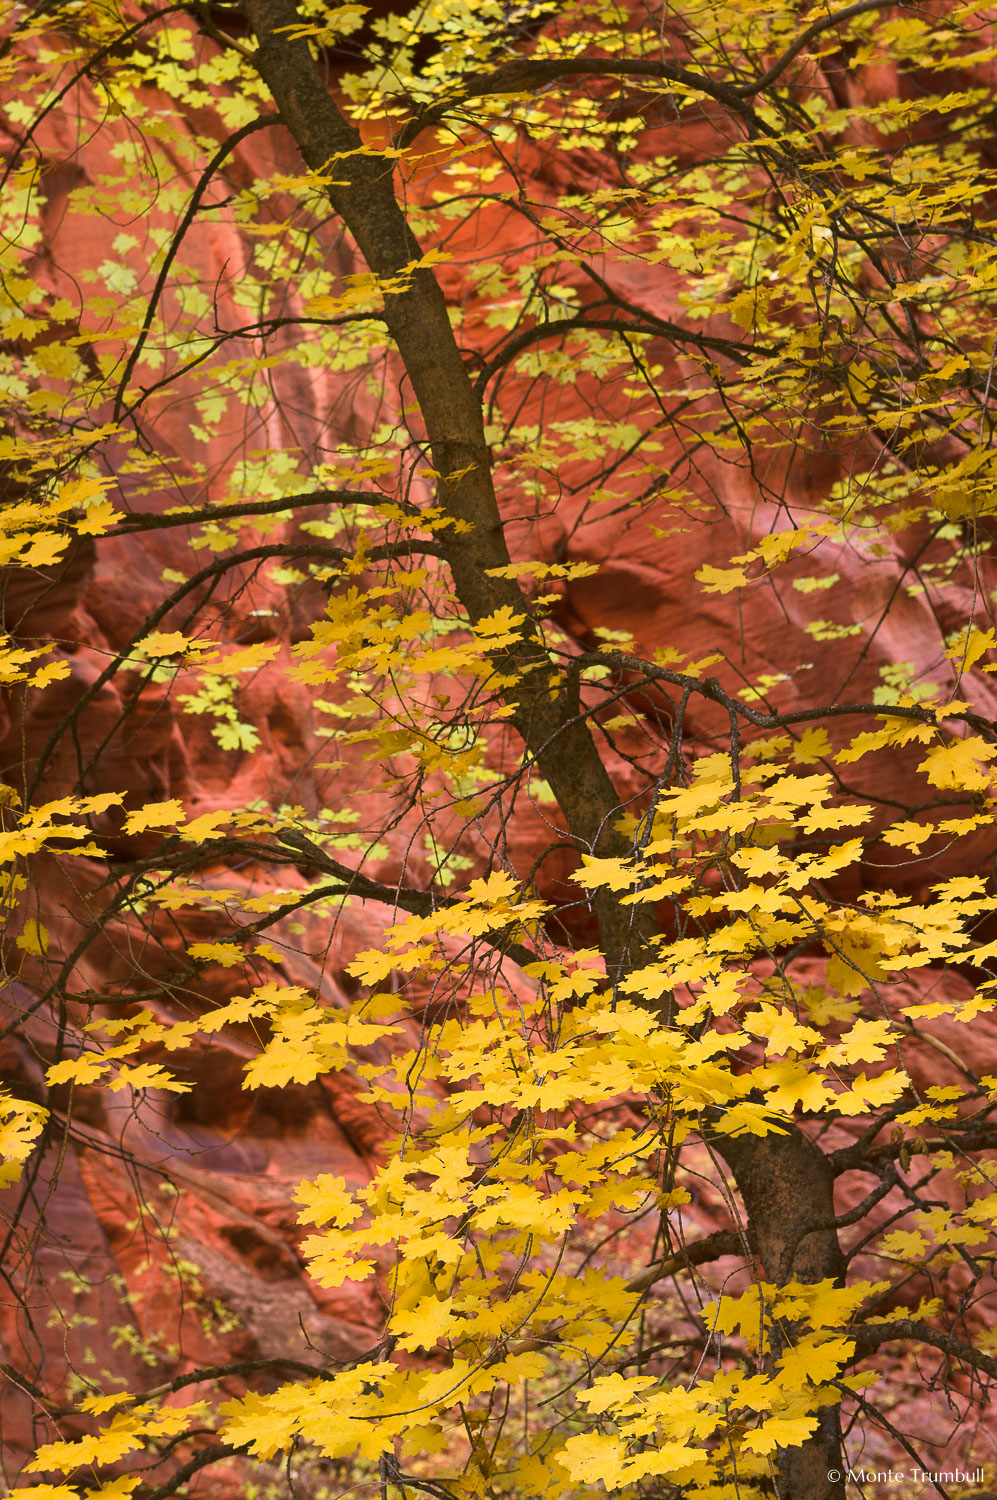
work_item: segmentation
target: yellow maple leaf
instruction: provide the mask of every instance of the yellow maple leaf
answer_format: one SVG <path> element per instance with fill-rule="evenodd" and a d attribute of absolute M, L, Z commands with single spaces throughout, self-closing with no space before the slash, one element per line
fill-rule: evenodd
<path fill-rule="evenodd" d="M 64 659 L 60 659 L 43 665 L 28 678 L 30 685 L 35 688 L 43 688 L 53 681 L 63 680 L 72 674 L 69 662 Z"/>
<path fill-rule="evenodd" d="M 189 1092 L 194 1085 L 177 1080 L 167 1070 L 156 1064 L 141 1063 L 131 1066 L 122 1066 L 110 1080 L 109 1087 L 111 1091 L 117 1092 L 127 1087 L 136 1089 L 155 1088 L 177 1094 Z"/>
<path fill-rule="evenodd" d="M 826 1108 L 833 1097 L 826 1091 L 826 1081 L 802 1062 L 784 1062 L 773 1067 L 772 1074 L 776 1085 L 766 1092 L 766 1102 L 771 1109 L 789 1114 L 797 1103 L 807 1112 L 819 1112 Z"/>
<path fill-rule="evenodd" d="M 588 1433 L 569 1438 L 557 1454 L 558 1461 L 574 1480 L 586 1483 L 601 1481 L 610 1492 L 618 1487 L 626 1457 L 626 1448 L 620 1436 Z"/>
<path fill-rule="evenodd" d="M 780 1054 L 790 1051 L 801 1051 L 820 1040 L 820 1033 L 813 1028 L 798 1022 L 792 1012 L 765 1004 L 744 1019 L 744 1027 L 753 1034 L 766 1038 L 769 1053 Z"/>
<path fill-rule="evenodd" d="M 990 785 L 990 777 L 978 763 L 992 760 L 997 753 L 996 749 L 977 735 L 951 741 L 931 749 L 917 769 L 925 772 L 931 785 L 944 789 L 981 790 Z"/>
<path fill-rule="evenodd" d="M 591 889 L 604 886 L 612 890 L 628 889 L 634 885 L 638 872 L 628 862 L 618 858 L 608 857 L 599 857 L 583 854 L 581 858 L 581 869 L 573 873 L 570 878 L 577 883 Z"/>
<path fill-rule="evenodd" d="M 31 955 L 42 956 L 47 952 L 49 944 L 49 935 L 47 930 L 40 921 L 33 919 L 28 919 L 24 923 L 21 931 L 15 939 L 17 946 Z"/>
<path fill-rule="evenodd" d="M 226 654 L 219 654 L 199 659 L 198 666 L 207 675 L 221 676 L 259 669 L 277 655 L 280 649 L 279 645 L 264 643 L 258 643 Z"/>
<path fill-rule="evenodd" d="M 808 1383 L 821 1384 L 837 1377 L 846 1361 L 855 1353 L 855 1342 L 846 1338 L 829 1338 L 820 1334 L 802 1339 L 797 1347 L 789 1349 L 778 1361 L 780 1372 L 778 1381 L 783 1388 L 794 1392 L 804 1389 Z"/>
<path fill-rule="evenodd" d="M 873 810 L 868 804 L 828 807 L 821 804 L 813 807 L 797 819 L 800 830 L 808 834 L 812 834 L 827 830 L 853 826 L 858 823 L 867 822 L 871 818 Z"/>
<path fill-rule="evenodd" d="M 142 808 L 128 814 L 125 820 L 124 832 L 129 835 L 151 829 L 174 826 L 186 817 L 182 801 L 174 798 L 163 802 L 147 804 Z"/>
<path fill-rule="evenodd" d="M 761 912 L 774 913 L 793 905 L 792 901 L 779 887 L 764 887 L 752 882 L 739 891 L 732 891 L 724 893 L 715 898 L 715 904 L 734 912 Z"/>
<path fill-rule="evenodd" d="M 331 1222 L 341 1228 L 350 1225 L 362 1212 L 362 1207 L 356 1204 L 342 1177 L 335 1177 L 330 1174 L 324 1174 L 315 1180 L 301 1182 L 293 1195 L 301 1207 L 299 1222 L 321 1225 Z"/>
<path fill-rule="evenodd" d="M 452 1330 L 457 1321 L 451 1299 L 440 1299 L 432 1294 L 421 1299 L 414 1308 L 398 1310 L 390 1320 L 390 1329 L 398 1338 L 399 1347 L 409 1352 L 421 1349 L 429 1350 Z"/>
<path fill-rule="evenodd" d="M 891 1069 L 871 1079 L 862 1072 L 854 1081 L 851 1088 L 836 1096 L 834 1103 L 836 1110 L 843 1115 L 863 1114 L 880 1105 L 893 1103 L 911 1083 L 905 1072 L 897 1069 Z"/>
<path fill-rule="evenodd" d="M 47 1082 L 51 1085 L 69 1082 L 85 1085 L 97 1081 L 107 1070 L 108 1064 L 103 1056 L 95 1052 L 88 1052 L 74 1059 L 66 1059 L 48 1068 L 46 1075 Z"/>
<path fill-rule="evenodd" d="M 73 509 L 86 506 L 88 502 L 103 494 L 108 481 L 100 476 L 89 476 L 85 475 L 68 481 L 60 486 L 58 493 L 58 504 L 60 509 Z"/>
<path fill-rule="evenodd" d="M 702 585 L 705 592 L 728 593 L 747 584 L 749 580 L 743 568 L 739 567 L 723 569 L 704 563 L 696 572 L 695 577 Z"/>
<path fill-rule="evenodd" d="M 808 727 L 793 746 L 793 761 L 798 764 L 810 764 L 831 754 L 831 747 L 827 732 L 823 727 Z"/>
<path fill-rule="evenodd" d="M 23 565 L 33 567 L 42 567 L 54 564 L 60 560 L 70 540 L 68 536 L 53 532 L 51 533 L 40 533 L 30 538 L 30 545 L 26 551 L 22 551 L 18 560 Z"/>
<path fill-rule="evenodd" d="M 819 1419 L 815 1416 L 802 1417 L 772 1417 L 744 1436 L 742 1445 L 754 1453 L 765 1455 L 780 1447 L 795 1447 L 803 1445 L 817 1428 Z"/>
<path fill-rule="evenodd" d="M 916 853 L 920 851 L 921 846 L 931 838 L 937 831 L 935 826 L 931 824 L 925 825 L 916 823 L 910 820 L 906 820 L 888 827 L 879 836 L 880 840 L 890 846 L 904 848 Z"/>
<path fill-rule="evenodd" d="M 140 1475 L 122 1475 L 117 1478 L 109 1480 L 94 1489 L 87 1489 L 84 1493 L 84 1500 L 125 1500 L 142 1481 Z"/>
<path fill-rule="evenodd" d="M 143 655 L 153 658 L 182 654 L 187 651 L 191 644 L 181 632 L 155 632 L 142 639 L 136 646 L 136 651 Z"/>
<path fill-rule="evenodd" d="M 919 1230 L 897 1230 L 884 1237 L 879 1243 L 878 1253 L 899 1259 L 907 1266 L 923 1254 L 928 1247 L 928 1241 Z M 908 1315 L 905 1307 L 894 1312 L 895 1317 Z"/>
<path fill-rule="evenodd" d="M 106 498 L 87 507 L 84 516 L 76 525 L 76 530 L 83 535 L 102 535 L 113 525 L 124 518 L 124 514 L 114 510 L 113 503 Z"/>
<path fill-rule="evenodd" d="M 493 649 L 499 644 L 508 644 L 519 637 L 519 628 L 526 620 L 526 614 L 515 612 L 512 606 L 506 605 L 479 619 L 473 626 L 474 637 L 488 649 Z"/>
<path fill-rule="evenodd" d="M 986 652 L 997 649 L 994 630 L 982 631 L 974 624 L 961 631 L 946 646 L 945 655 L 956 662 L 960 671 L 969 671 Z"/>
<path fill-rule="evenodd" d="M 298 1431 L 301 1417 L 300 1395 L 293 1403 L 289 1403 L 283 1393 L 290 1388 L 285 1387 L 269 1396 L 262 1396 L 251 1392 L 239 1399 L 222 1404 L 219 1409 L 221 1415 L 227 1419 L 221 1433 L 222 1438 L 236 1448 L 247 1448 L 254 1457 L 268 1459 L 277 1453 L 288 1450 Z"/>
<path fill-rule="evenodd" d="M 397 960 L 394 955 L 386 954 L 374 949 L 369 949 L 362 952 L 346 966 L 345 972 L 350 976 L 368 985 L 376 984 L 391 975 L 396 966 Z"/>
<path fill-rule="evenodd" d="M 836 752 L 835 758 L 838 763 L 847 764 L 856 762 L 867 753 L 890 746 L 902 746 L 912 742 L 928 743 L 935 732 L 930 725 L 883 715 L 883 728 L 872 731 L 864 731 L 855 736 L 848 746 Z"/>
<path fill-rule="evenodd" d="M 778 876 L 790 867 L 790 862 L 783 857 L 776 848 L 762 848 L 749 846 L 736 851 L 730 856 L 731 862 L 736 864 L 753 879 L 769 876 Z"/>
<path fill-rule="evenodd" d="M 235 966 L 245 959 L 245 952 L 241 945 L 235 942 L 207 942 L 190 944 L 187 951 L 191 958 L 217 963 L 226 968 Z"/>
<path fill-rule="evenodd" d="M 188 842 L 200 842 L 212 838 L 221 836 L 220 828 L 231 820 L 231 810 L 222 809 L 201 814 L 178 829 L 181 839 Z"/>
<path fill-rule="evenodd" d="M 588 1389 L 577 1391 L 577 1400 L 588 1408 L 591 1414 L 598 1415 L 610 1410 L 621 1410 L 634 1405 L 641 1391 L 655 1383 L 655 1377 L 643 1374 L 625 1379 L 618 1371 L 608 1375 L 597 1376 Z"/>
<path fill-rule="evenodd" d="M 93 1415 L 100 1415 L 119 1406 L 131 1403 L 135 1398 L 126 1392 L 115 1393 L 88 1397 L 79 1403 L 80 1410 Z"/>
<path fill-rule="evenodd" d="M 113 1463 L 142 1447 L 142 1438 L 146 1424 L 138 1412 L 129 1411 L 118 1414 L 104 1430 L 93 1435 L 86 1435 L 76 1440 L 58 1441 L 42 1445 L 25 1467 L 27 1471 L 54 1469 L 63 1473 L 70 1473 L 82 1465 Z"/>
<path fill-rule="evenodd" d="M 19 1178 L 24 1165 L 34 1148 L 38 1137 L 44 1128 L 49 1113 L 44 1107 L 29 1101 L 14 1098 L 4 1091 L 0 1091 L 0 1186 L 8 1186 Z"/>
<path fill-rule="evenodd" d="M 468 888 L 468 895 L 471 900 L 480 904 L 489 904 L 510 900 L 518 892 L 518 882 L 506 871 L 494 871 L 486 878 L 480 878 L 472 881 Z"/>
<path fill-rule="evenodd" d="M 862 1061 L 869 1062 L 879 1061 L 894 1037 L 892 1021 L 883 1018 L 871 1019 L 858 1019 L 853 1026 L 839 1041 L 824 1048 L 819 1057 L 820 1064 L 834 1066 Z"/>
<path fill-rule="evenodd" d="M 42 1483 L 28 1487 L 18 1487 L 7 1491 L 7 1500 L 80 1500 L 80 1494 L 78 1490 L 67 1485 L 61 1484 Z"/>

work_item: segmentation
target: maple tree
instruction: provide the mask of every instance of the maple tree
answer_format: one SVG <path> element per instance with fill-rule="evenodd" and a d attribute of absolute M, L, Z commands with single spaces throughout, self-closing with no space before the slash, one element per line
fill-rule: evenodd
<path fill-rule="evenodd" d="M 974 1033 L 995 1006 L 993 603 L 995 239 L 992 94 L 997 16 L 973 2 L 807 11 L 771 0 L 728 6 L 442 0 L 406 11 L 314 0 L 152 5 L 2 5 L 3 671 L 11 750 L 1 792 L 7 1031 L 25 1037 L 43 1072 L 36 1093 L 15 1079 L 0 1100 L 9 1293 L 37 1321 L 46 1202 L 67 1155 L 91 1137 L 95 1095 L 169 1111 L 192 1090 L 187 1055 L 225 1033 L 239 1038 L 247 1094 L 344 1076 L 385 1127 L 365 1180 L 322 1172 L 297 1187 L 302 1256 L 317 1287 L 373 1289 L 382 1321 L 355 1359 L 282 1348 L 214 1365 L 187 1347 L 158 1352 L 146 1389 L 96 1369 L 50 1372 L 27 1336 L 3 1371 L 37 1413 L 36 1453 L 8 1492 L 45 1500 L 202 1490 L 243 1454 L 311 1494 L 552 1495 L 839 1498 L 863 1442 L 900 1463 L 921 1451 L 891 1415 L 905 1382 L 948 1378 L 959 1422 L 985 1409 L 997 1361 L 991 1334 L 997 1081 L 974 1068 Z M 750 676 L 729 653 L 646 646 L 640 627 L 576 629 L 572 591 L 599 575 L 585 542 L 594 523 L 700 554 L 684 585 L 690 617 L 798 596 L 815 649 L 831 641 L 847 666 L 831 693 L 791 655 Z M 37 611 L 101 554 L 146 561 L 135 610 L 87 677 Z M 168 703 L 223 767 L 200 798 L 135 795 L 123 765 L 153 702 Z M 240 795 L 239 770 L 262 752 L 251 684 L 267 672 L 309 694 L 320 747 L 267 797 Z M 287 961 L 307 920 L 315 932 L 361 931 L 340 984 L 288 982 Z M 108 260 L 59 264 L 48 249 L 56 183 L 80 226 L 111 224 Z M 927 596 L 935 622 L 929 679 L 901 655 L 906 605 Z M 876 576 L 871 605 L 832 602 L 843 556 Z M 873 690 L 855 695 L 873 641 L 897 643 Z M 915 1044 L 954 1070 L 952 1085 L 910 1076 Z M 89 142 L 107 137 L 114 172 L 80 181 Z M 232 252 L 212 281 L 202 251 L 222 225 Z M 718 556 L 709 536 L 734 514 L 744 549 Z M 859 106 L 841 91 L 864 75 L 891 81 Z M 160 542 L 180 532 L 187 569 L 164 565 Z M 198 1266 L 177 1261 L 175 1277 L 197 1306 Z M 721 1206 L 722 1227 L 697 1231 L 707 1192 Z M 310 381 L 328 406 L 315 421 L 299 405 Z M 120 1170 L 150 1171 L 120 1134 Z M 959 1049 L 932 1030 L 942 1016 L 965 1032 Z M 185 1190 L 158 1162 L 158 1187 Z"/>

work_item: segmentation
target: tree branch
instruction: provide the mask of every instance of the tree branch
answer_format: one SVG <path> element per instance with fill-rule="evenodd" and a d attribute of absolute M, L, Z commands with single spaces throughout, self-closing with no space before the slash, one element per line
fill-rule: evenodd
<path fill-rule="evenodd" d="M 851 1326 L 843 1331 L 846 1337 L 856 1341 L 856 1355 L 869 1353 L 887 1343 L 896 1342 L 913 1342 L 927 1345 L 997 1379 L 997 1359 L 954 1337 L 917 1320 L 900 1319 L 881 1324 Z"/>
<path fill-rule="evenodd" d="M 232 133 L 220 146 L 204 169 L 196 185 L 187 208 L 173 237 L 159 272 L 147 306 L 142 325 L 122 372 L 113 403 L 112 420 L 116 422 L 120 416 L 125 392 L 149 335 L 158 305 L 166 286 L 171 268 L 188 229 L 193 222 L 205 193 L 219 167 L 241 142 L 256 131 L 281 123 L 279 114 L 272 114 L 252 120 Z"/>
<path fill-rule="evenodd" d="M 684 329 L 677 324 L 645 314 L 643 322 L 624 323 L 616 319 L 591 317 L 583 313 L 576 316 L 538 324 L 511 338 L 497 354 L 483 366 L 475 382 L 475 391 L 482 392 L 495 374 L 531 345 L 574 330 L 583 332 L 587 330 L 606 331 L 620 335 L 641 334 L 666 338 L 673 342 L 716 351 L 744 363 L 749 358 L 742 347 L 732 341 Z"/>
<path fill-rule="evenodd" d="M 573 57 L 557 59 L 515 59 L 490 72 L 471 76 L 461 81 L 460 93 L 421 112 L 403 128 L 397 138 L 401 150 L 412 144 L 419 134 L 441 122 L 448 114 L 474 99 L 530 93 L 557 81 L 582 77 L 645 78 L 677 85 L 710 98 L 729 109 L 753 128 L 758 124 L 754 112 L 735 86 L 715 81 L 675 65 L 649 59 L 624 59 Z"/>
<path fill-rule="evenodd" d="M 749 98 L 764 90 L 775 81 L 790 63 L 817 37 L 825 32 L 841 25 L 856 16 L 876 10 L 896 8 L 898 0 L 858 0 L 858 2 L 830 15 L 825 16 L 814 22 L 789 46 L 775 63 L 758 79 L 750 83 L 733 86 L 733 92 L 743 98 Z"/>
<path fill-rule="evenodd" d="M 642 1272 L 627 1283 L 626 1290 L 633 1293 L 644 1292 L 657 1282 L 680 1271 L 715 1261 L 721 1257 L 745 1252 L 746 1248 L 741 1236 L 734 1231 L 722 1230 L 712 1233 L 700 1240 L 670 1255 L 655 1261 Z"/>
<path fill-rule="evenodd" d="M 257 502 L 251 501 L 160 513 L 130 512 L 119 524 L 99 537 L 97 541 L 139 532 L 213 523 L 229 519 L 294 512 L 298 509 L 325 505 L 378 507 L 389 506 L 401 509 L 418 522 L 420 512 L 416 508 L 397 501 L 388 496 L 344 489 L 308 492 Z"/>

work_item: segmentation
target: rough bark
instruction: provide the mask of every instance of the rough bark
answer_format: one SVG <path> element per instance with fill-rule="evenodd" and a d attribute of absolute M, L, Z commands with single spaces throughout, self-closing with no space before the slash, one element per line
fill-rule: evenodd
<path fill-rule="evenodd" d="M 747 1215 L 749 1244 L 759 1260 L 765 1280 L 777 1285 L 793 1282 L 812 1283 L 827 1279 L 839 1280 L 845 1268 L 835 1229 L 827 1227 L 834 1219 L 834 1173 L 829 1157 L 800 1130 L 792 1127 L 787 1134 L 752 1138 L 715 1137 L 713 1144 L 732 1172 Z M 845 1488 L 842 1476 L 840 1427 L 837 1407 L 826 1407 L 819 1412 L 820 1427 L 812 1439 L 801 1447 L 781 1450 L 777 1470 L 780 1500 L 844 1500 Z"/>

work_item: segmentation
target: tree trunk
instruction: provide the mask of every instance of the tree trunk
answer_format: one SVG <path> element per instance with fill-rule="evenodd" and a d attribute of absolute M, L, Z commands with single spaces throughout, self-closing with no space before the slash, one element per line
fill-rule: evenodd
<path fill-rule="evenodd" d="M 834 1175 L 826 1155 L 799 1129 L 791 1126 L 785 1135 L 733 1138 L 718 1134 L 710 1143 L 730 1168 L 746 1212 L 749 1244 L 759 1259 L 765 1279 L 778 1286 L 795 1281 L 806 1283 L 840 1279 L 845 1268 L 835 1229 L 818 1228 L 834 1219 Z M 838 1407 L 825 1407 L 819 1413 L 819 1430 L 802 1446 L 780 1450 L 777 1465 L 778 1500 L 845 1500 Z"/>
<path fill-rule="evenodd" d="M 489 570 L 508 566 L 510 560 L 493 484 L 481 402 L 470 380 L 453 333 L 444 294 L 430 269 L 410 269 L 422 257 L 394 191 L 392 161 L 357 152 L 362 138 L 335 105 L 304 41 L 290 42 L 283 30 L 302 21 L 293 0 L 245 0 L 244 13 L 259 40 L 255 63 L 307 165 L 318 172 L 331 167 L 330 204 L 348 228 L 373 274 L 386 279 L 402 278 L 403 290 L 384 295 L 384 318 L 420 407 L 434 467 L 440 476 L 438 502 L 464 529 L 440 534 L 458 598 L 473 623 L 506 606 L 525 620 L 523 640 L 505 649 L 504 672 L 519 679 L 505 697 L 514 707 L 512 721 L 557 800 L 570 834 L 584 850 L 604 856 L 628 854 L 630 845 L 615 829 L 621 804 L 578 706 L 564 690 L 551 695 L 551 664 L 541 640 L 529 624 L 529 604 L 515 580 L 488 577 Z M 649 911 L 622 908 L 611 893 L 600 891 L 592 898 L 608 970 L 614 977 L 633 964 L 652 932 Z"/>
<path fill-rule="evenodd" d="M 505 606 L 529 620 L 529 605 L 515 581 L 488 577 L 488 570 L 507 566 L 509 557 L 492 479 L 481 406 L 455 341 L 443 292 L 429 268 L 412 269 L 422 255 L 395 194 L 392 160 L 358 152 L 362 139 L 336 105 L 304 41 L 290 41 L 285 30 L 302 22 L 293 0 L 244 0 L 243 11 L 259 42 L 254 61 L 307 165 L 336 179 L 328 188 L 329 202 L 353 236 L 368 266 L 379 278 L 403 278 L 403 289 L 385 294 L 385 320 L 419 405 L 435 469 L 441 476 L 438 504 L 471 529 L 440 534 L 459 600 L 473 623 Z M 506 670 L 519 676 L 505 698 L 515 708 L 511 720 L 556 799 L 570 835 L 580 847 L 602 855 L 627 855 L 631 844 L 614 829 L 622 804 L 577 704 L 566 692 L 550 693 L 551 666 L 541 641 L 526 623 L 521 643 L 507 649 Z M 810 1232 L 809 1225 L 833 1215 L 830 1171 L 821 1151 L 795 1130 L 787 1136 L 717 1142 L 745 1204 L 750 1234 L 766 1274 L 774 1283 L 840 1275 L 840 1254 L 833 1231 Z M 829 1409 L 819 1437 L 781 1456 L 780 1500 L 843 1500 L 844 1485 L 827 1477 L 841 1466 L 837 1414 Z M 613 893 L 601 890 L 592 897 L 609 976 L 615 980 L 639 961 L 654 931 L 651 906 L 623 907 Z"/>

